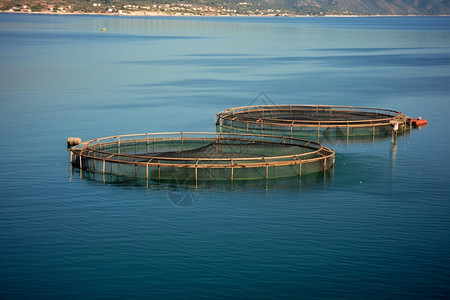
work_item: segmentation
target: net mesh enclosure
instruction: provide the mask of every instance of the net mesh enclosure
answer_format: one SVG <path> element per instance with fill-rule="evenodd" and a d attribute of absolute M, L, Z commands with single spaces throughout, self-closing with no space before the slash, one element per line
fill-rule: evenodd
<path fill-rule="evenodd" d="M 359 138 L 363 139 L 389 136 L 395 132 L 404 133 L 406 129 L 411 129 L 411 118 L 396 111 L 384 109 L 346 106 L 311 105 L 262 105 L 231 108 L 216 114 L 216 131 L 221 132 L 263 134 L 305 138 L 317 141 L 347 141 Z"/>
<path fill-rule="evenodd" d="M 124 176 L 154 180 L 199 181 L 269 179 L 296 176 L 325 171 L 334 165 L 335 155 L 333 150 L 315 142 L 296 138 L 277 136 L 246 134 L 218 133 L 151 133 L 115 136 L 94 139 L 69 148 L 71 164 L 75 167 L 89 172 L 119 176 Z"/>

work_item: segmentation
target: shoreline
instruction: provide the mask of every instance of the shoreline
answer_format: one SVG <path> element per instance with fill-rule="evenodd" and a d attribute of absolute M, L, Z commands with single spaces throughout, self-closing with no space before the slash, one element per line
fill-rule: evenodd
<path fill-rule="evenodd" d="M 86 12 L 58 12 L 48 11 L 42 12 L 20 11 L 0 11 L 0 14 L 15 14 L 38 15 L 67 15 L 102 16 L 110 16 L 133 17 L 252 17 L 256 18 L 261 17 L 268 17 L 285 18 L 289 17 L 294 18 L 366 18 L 389 17 L 450 17 L 450 15 L 298 15 L 294 14 L 276 15 L 247 15 L 235 14 L 231 15 L 211 14 L 187 15 L 163 13 L 164 12 L 145 12 L 123 13 L 108 13 Z"/>

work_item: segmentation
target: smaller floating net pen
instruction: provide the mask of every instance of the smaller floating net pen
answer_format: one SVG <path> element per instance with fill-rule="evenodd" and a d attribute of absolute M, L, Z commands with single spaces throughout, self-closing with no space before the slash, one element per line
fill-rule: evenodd
<path fill-rule="evenodd" d="M 347 140 L 354 137 L 383 137 L 398 131 L 403 132 L 408 128 L 410 129 L 412 123 L 410 118 L 397 111 L 384 109 L 346 106 L 308 105 L 263 105 L 232 108 L 216 114 L 216 131 L 221 132 L 227 132 L 261 134 L 278 135 L 311 139 L 316 141 L 327 140 Z"/>
<path fill-rule="evenodd" d="M 325 171 L 334 165 L 335 155 L 333 150 L 314 142 L 295 138 L 276 136 L 245 134 L 213 133 L 180 133 L 151 133 L 127 135 L 122 135 L 100 138 L 88 141 L 69 148 L 71 164 L 77 168 L 91 172 L 103 174 L 141 178 L 152 180 L 183 181 L 222 181 L 266 179 L 296 176 Z"/>

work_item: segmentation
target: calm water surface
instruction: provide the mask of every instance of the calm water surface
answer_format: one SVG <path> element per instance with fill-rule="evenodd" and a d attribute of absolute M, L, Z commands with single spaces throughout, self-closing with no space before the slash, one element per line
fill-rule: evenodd
<path fill-rule="evenodd" d="M 204 299 L 238 297 L 253 298 L 431 299 L 450 297 L 450 173 L 448 116 L 450 109 L 450 18 L 170 18 L 28 15 L 0 14 L 0 262 L 0 298 L 189 298 Z M 336 165 L 332 172 L 304 177 L 300 185 L 297 178 L 266 182 L 202 185 L 197 190 L 187 185 L 151 183 L 148 188 L 139 182 L 110 183 L 82 178 L 69 168 L 65 142 L 68 136 L 80 136 L 83 140 L 119 134 L 176 131 L 214 131 L 214 114 L 227 108 L 248 105 L 262 91 L 275 103 L 349 105 L 395 109 L 413 117 L 424 116 L 430 125 L 394 139 L 335 145 Z"/>

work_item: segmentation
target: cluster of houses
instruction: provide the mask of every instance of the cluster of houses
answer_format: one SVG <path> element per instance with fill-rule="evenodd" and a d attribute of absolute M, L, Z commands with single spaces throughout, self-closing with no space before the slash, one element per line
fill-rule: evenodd
<path fill-rule="evenodd" d="M 158 14 L 179 15 L 183 15 L 187 16 L 192 15 L 209 15 L 232 16 L 246 15 L 285 16 L 291 13 L 287 11 L 278 9 L 263 9 L 253 8 L 251 3 L 245 2 L 238 3 L 235 7 L 213 7 L 205 5 L 189 4 L 179 3 L 146 5 L 142 6 L 129 4 L 118 7 L 114 5 L 107 5 L 97 2 L 90 4 L 91 8 L 84 11 L 75 11 L 72 6 L 57 6 L 53 5 L 37 6 L 21 5 L 19 4 L 6 10 L 8 12 L 21 12 L 30 13 L 34 12 L 65 13 L 73 13 L 88 12 L 112 14 L 127 15 L 145 15 Z"/>
<path fill-rule="evenodd" d="M 233 15 L 237 16 L 242 15 L 263 15 L 272 16 L 278 15 L 282 16 L 290 14 L 288 11 L 277 9 L 261 9 L 248 7 L 252 4 L 245 2 L 241 2 L 235 7 L 213 7 L 205 5 L 187 4 L 180 3 L 164 4 L 154 4 L 150 6 L 124 5 L 120 10 L 116 10 L 117 13 L 122 14 L 137 14 L 156 13 L 161 13 L 173 15 L 187 15 L 185 16 L 194 15 Z"/>
<path fill-rule="evenodd" d="M 65 13 L 74 11 L 72 6 L 57 6 L 51 5 L 45 6 L 39 5 L 33 6 L 17 4 L 16 6 L 6 9 L 2 10 L 8 12 L 20 12 L 24 13 L 41 12 L 48 12 Z"/>

